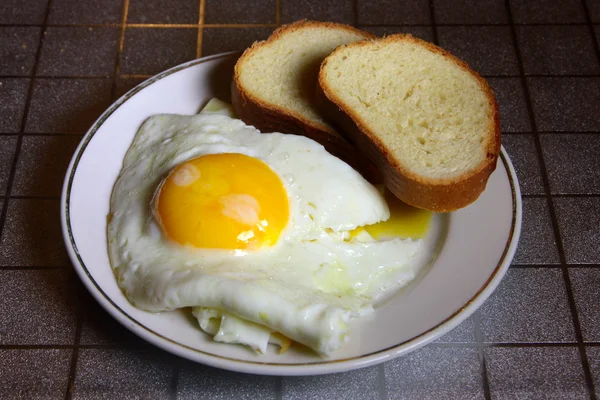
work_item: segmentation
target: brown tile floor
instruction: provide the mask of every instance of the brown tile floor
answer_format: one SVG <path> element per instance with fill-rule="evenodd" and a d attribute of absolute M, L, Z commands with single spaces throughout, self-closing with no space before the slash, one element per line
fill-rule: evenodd
<path fill-rule="evenodd" d="M 600 392 L 600 216 L 600 1 L 596 0 L 473 0 L 331 1 L 256 0 L 251 2 L 206 0 L 86 0 L 0 1 L 0 285 L 0 382 L 0 398 L 97 398 L 100 391 L 104 398 L 271 398 L 275 399 L 316 398 L 597 398 Z M 110 102 L 155 73 L 194 58 L 243 48 L 268 36 L 278 25 L 303 18 L 329 20 L 353 24 L 381 36 L 405 32 L 439 44 L 466 60 L 490 81 L 500 105 L 503 142 L 517 170 L 524 198 L 523 234 L 513 266 L 496 292 L 477 313 L 435 343 L 402 358 L 377 366 L 343 374 L 301 378 L 258 377 L 221 371 L 177 359 L 143 342 L 117 323 L 95 303 L 74 274 L 63 246 L 58 218 L 58 198 L 66 165 L 83 134 Z"/>

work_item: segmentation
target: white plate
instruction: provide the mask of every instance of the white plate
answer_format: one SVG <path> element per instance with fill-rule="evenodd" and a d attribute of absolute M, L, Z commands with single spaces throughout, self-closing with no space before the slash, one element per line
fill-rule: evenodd
<path fill-rule="evenodd" d="M 215 96 L 228 101 L 232 68 L 239 53 L 228 53 L 195 60 L 168 70 L 146 81 L 122 97 L 100 117 L 85 136 L 74 155 L 66 175 L 61 202 L 61 223 L 69 254 L 82 281 L 100 304 L 118 321 L 140 337 L 172 353 L 214 367 L 250 373 L 278 375 L 307 375 L 339 372 L 376 364 L 407 353 L 434 340 L 455 327 L 476 310 L 493 291 L 505 273 L 515 252 L 521 225 L 521 199 L 516 175 L 508 157 L 503 149 L 496 170 L 490 178 L 485 191 L 475 203 L 457 212 L 437 217 L 437 228 L 432 242 L 437 254 L 428 254 L 426 262 L 435 258 L 416 281 L 378 305 L 374 314 L 353 323 L 350 343 L 328 360 L 295 348 L 280 356 L 271 349 L 267 355 L 259 356 L 241 346 L 217 343 L 201 332 L 193 319 L 181 311 L 152 314 L 133 308 L 118 288 L 107 257 L 106 219 L 112 188 L 121 168 L 123 157 L 142 122 L 151 115 L 159 113 L 193 114 L 198 112 L 208 99 Z"/>

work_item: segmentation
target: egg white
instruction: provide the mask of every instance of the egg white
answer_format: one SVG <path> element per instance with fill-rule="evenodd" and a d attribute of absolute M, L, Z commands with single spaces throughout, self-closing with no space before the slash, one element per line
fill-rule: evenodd
<path fill-rule="evenodd" d="M 144 310 L 156 312 L 191 306 L 206 332 L 212 309 L 228 317 L 214 334 L 216 340 L 248 344 L 263 352 L 271 332 L 279 332 L 324 354 L 328 354 L 340 347 L 347 339 L 349 319 L 369 311 L 374 298 L 387 288 L 412 280 L 415 272 L 410 262 L 420 246 L 420 241 L 398 240 L 375 241 L 367 235 L 348 241 L 347 230 L 389 219 L 389 211 L 381 193 L 344 162 L 332 156 L 319 144 L 305 137 L 277 133 L 263 134 L 240 121 L 218 112 L 204 112 L 195 116 L 159 115 L 149 118 L 139 131 L 125 157 L 123 168 L 115 185 L 111 200 L 111 219 L 108 225 L 108 244 L 111 263 L 119 284 L 131 303 Z M 152 216 L 151 201 L 156 187 L 173 168 L 186 160 L 207 154 L 240 153 L 260 159 L 272 168 L 282 180 L 289 197 L 291 219 L 276 245 L 250 252 L 192 248 L 173 243 L 163 234 Z"/>

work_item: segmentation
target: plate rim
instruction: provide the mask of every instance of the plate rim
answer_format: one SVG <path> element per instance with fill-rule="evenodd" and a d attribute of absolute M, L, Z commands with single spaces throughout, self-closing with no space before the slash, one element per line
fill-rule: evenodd
<path fill-rule="evenodd" d="M 481 288 L 461 307 L 452 314 L 432 328 L 400 343 L 378 351 L 353 357 L 333 360 L 323 359 L 316 362 L 283 364 L 268 362 L 242 360 L 210 353 L 176 342 L 149 328 L 122 309 L 106 294 L 92 276 L 79 253 L 71 227 L 70 218 L 70 197 L 77 166 L 88 145 L 95 134 L 112 114 L 129 99 L 146 87 L 179 71 L 207 62 L 241 53 L 237 51 L 232 51 L 195 59 L 168 69 L 146 80 L 130 90 L 110 105 L 91 126 L 82 139 L 72 157 L 65 175 L 61 194 L 60 211 L 62 234 L 68 254 L 80 279 L 99 304 L 123 326 L 144 340 L 164 350 L 190 360 L 214 367 L 238 372 L 269 375 L 315 375 L 347 371 L 381 363 L 411 352 L 431 342 L 457 326 L 472 314 L 488 298 L 498 285 L 508 269 L 515 253 L 521 232 L 522 210 L 522 200 L 517 176 L 511 161 L 502 145 L 500 158 L 507 172 L 512 197 L 512 216 L 511 227 L 503 253 L 493 271 Z"/>

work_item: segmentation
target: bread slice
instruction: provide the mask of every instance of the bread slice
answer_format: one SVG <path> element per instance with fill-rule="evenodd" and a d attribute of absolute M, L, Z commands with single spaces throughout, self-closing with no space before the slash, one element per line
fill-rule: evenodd
<path fill-rule="evenodd" d="M 307 136 L 324 145 L 329 152 L 350 163 L 354 163 L 355 149 L 323 119 L 315 106 L 314 98 L 320 64 L 337 46 L 373 37 L 370 33 L 364 32 L 350 26 L 334 23 L 302 20 L 279 28 L 265 41 L 255 43 L 242 54 L 235 66 L 232 88 L 232 101 L 234 109 L 239 118 L 263 132 L 281 132 Z"/>
<path fill-rule="evenodd" d="M 339 47 L 325 59 L 320 68 L 317 99 L 324 112 L 340 129 L 382 172 L 385 185 L 400 199 L 413 206 L 439 212 L 453 211 L 474 202 L 484 190 L 488 179 L 495 168 L 500 149 L 500 127 L 497 103 L 487 82 L 460 60 L 437 46 L 409 35 L 397 34 L 380 39 L 355 43 Z"/>

